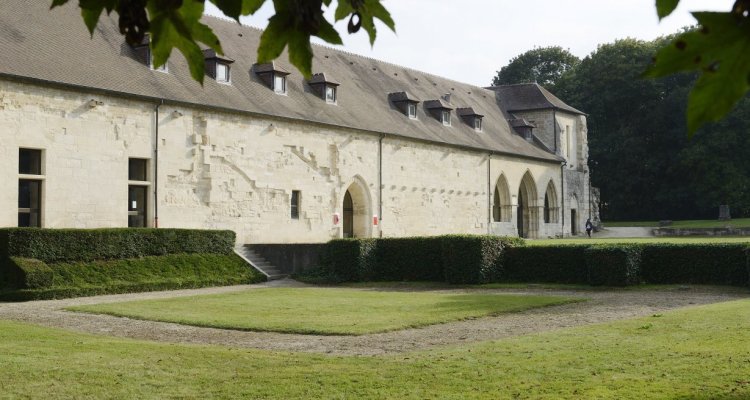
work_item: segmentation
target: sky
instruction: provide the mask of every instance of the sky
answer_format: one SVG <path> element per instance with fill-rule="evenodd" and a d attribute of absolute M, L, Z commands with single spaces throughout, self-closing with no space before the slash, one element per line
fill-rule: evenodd
<path fill-rule="evenodd" d="M 497 71 L 514 57 L 536 47 L 559 46 L 582 58 L 596 50 L 597 45 L 628 37 L 648 40 L 678 31 L 682 27 L 694 24 L 690 11 L 729 11 L 735 0 L 682 0 L 677 10 L 661 22 L 657 18 L 653 0 L 390 0 L 384 0 L 383 4 L 390 12 L 396 24 L 396 34 L 380 23 L 374 47 L 370 46 L 368 38 L 364 31 L 350 36 L 346 31 L 346 21 L 341 21 L 335 25 L 342 37 L 344 50 L 478 86 L 488 86 Z M 242 18 L 242 24 L 263 28 L 274 11 L 271 0 L 266 3 L 255 15 Z M 207 2 L 206 13 L 221 16 L 220 11 Z M 332 20 L 332 10 L 325 14 Z"/>

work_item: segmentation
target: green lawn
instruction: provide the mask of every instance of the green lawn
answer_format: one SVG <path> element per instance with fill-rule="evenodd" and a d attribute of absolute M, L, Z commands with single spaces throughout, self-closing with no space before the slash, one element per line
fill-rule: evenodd
<path fill-rule="evenodd" d="M 549 239 L 527 240 L 527 244 L 531 246 L 559 245 L 562 244 L 595 244 L 628 243 L 741 243 L 750 242 L 750 237 L 660 237 L 638 238 L 591 238 L 583 237 L 581 238 Z"/>
<path fill-rule="evenodd" d="M 652 317 L 549 332 L 508 339 L 413 353 L 371 357 L 348 357 L 262 351 L 211 346 L 164 344 L 81 334 L 11 322 L 0 322 L 0 389 L 3 397 L 56 399 L 79 398 L 150 398 L 375 399 L 668 399 L 748 399 L 750 393 L 750 299 L 687 309 Z"/>
<path fill-rule="evenodd" d="M 750 227 L 750 218 L 741 218 L 739 219 L 734 219 L 728 222 L 715 220 L 693 220 L 673 221 L 673 224 L 667 227 L 682 228 L 719 228 L 729 226 L 737 228 L 743 228 Z M 612 221 L 610 222 L 603 222 L 605 227 L 659 227 L 659 221 Z"/>
<path fill-rule="evenodd" d="M 325 288 L 278 288 L 274 289 L 255 289 L 225 294 L 184 297 L 169 299 L 103 304 L 75 307 L 70 310 L 107 314 L 132 318 L 171 322 L 188 325 L 244 330 L 336 335 L 358 335 L 403 329 L 517 311 L 569 302 L 577 300 L 562 297 L 485 294 L 458 294 L 431 292 L 414 293 L 391 291 L 371 291 Z"/>

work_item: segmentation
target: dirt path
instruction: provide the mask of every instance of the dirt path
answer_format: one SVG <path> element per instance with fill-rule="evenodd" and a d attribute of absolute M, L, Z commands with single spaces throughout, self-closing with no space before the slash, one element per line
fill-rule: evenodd
<path fill-rule="evenodd" d="M 13 320 L 89 333 L 131 338 L 178 343 L 212 344 L 273 350 L 297 351 L 355 355 L 372 355 L 403 352 L 440 346 L 503 338 L 569 327 L 651 315 L 675 308 L 726 301 L 750 297 L 747 291 L 704 287 L 664 290 L 583 291 L 530 289 L 514 290 L 505 289 L 487 290 L 487 292 L 573 296 L 589 299 L 584 302 L 531 310 L 524 312 L 430 326 L 422 328 L 361 336 L 329 336 L 250 332 L 194 327 L 169 323 L 133 320 L 127 318 L 67 312 L 61 308 L 77 305 L 231 292 L 241 290 L 270 287 L 305 286 L 293 281 L 285 280 L 259 285 L 101 296 L 85 298 L 19 303 L 0 303 L 0 319 Z"/>

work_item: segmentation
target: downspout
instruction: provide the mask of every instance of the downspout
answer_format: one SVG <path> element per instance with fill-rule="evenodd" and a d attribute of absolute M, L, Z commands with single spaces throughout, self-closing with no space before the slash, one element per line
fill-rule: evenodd
<path fill-rule="evenodd" d="M 490 235 L 491 233 L 492 209 L 492 205 L 491 201 L 492 197 L 491 188 L 491 159 L 492 153 L 488 153 L 487 170 L 487 230 L 487 234 Z"/>
<path fill-rule="evenodd" d="M 554 151 L 556 155 L 558 151 L 558 144 L 557 137 L 558 139 L 557 130 L 556 115 L 556 111 L 553 107 L 552 112 L 553 110 L 553 131 Z"/>
<path fill-rule="evenodd" d="M 154 158 L 154 188 L 153 192 L 154 196 L 154 228 L 159 228 L 158 205 L 158 197 L 159 157 L 159 111 L 160 107 L 164 104 L 164 100 L 162 98 L 159 103 L 155 107 L 154 111 L 155 123 L 155 135 Z"/>
<path fill-rule="evenodd" d="M 567 161 L 563 161 L 560 168 L 561 174 L 561 212 L 560 210 L 561 218 L 561 237 L 565 238 L 564 237 L 565 225 L 565 211 L 564 204 L 565 192 L 564 169 L 567 164 Z"/>
<path fill-rule="evenodd" d="M 383 188 L 382 177 L 382 152 L 383 141 L 385 137 L 385 134 L 381 134 L 379 139 L 378 158 L 378 215 L 380 227 L 379 231 L 379 235 L 381 238 L 383 234 L 382 227 L 382 222 L 383 218 L 382 211 Z"/>

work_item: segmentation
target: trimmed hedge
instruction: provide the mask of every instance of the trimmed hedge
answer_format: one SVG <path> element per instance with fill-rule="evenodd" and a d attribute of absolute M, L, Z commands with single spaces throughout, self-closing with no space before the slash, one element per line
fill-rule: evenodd
<path fill-rule="evenodd" d="M 649 244 L 643 246 L 643 257 L 641 267 L 641 275 L 643 280 L 648 283 L 659 284 L 706 284 L 748 286 L 750 278 L 747 263 L 747 244 L 718 243 L 706 244 L 668 244 Z"/>
<path fill-rule="evenodd" d="M 231 231 L 175 229 L 129 228 L 94 229 L 48 229 L 26 228 L 0 228 L 0 260 L 15 257 L 35 259 L 50 263 L 68 261 L 84 261 L 122 259 L 185 253 L 222 254 L 232 254 L 236 235 Z"/>
<path fill-rule="evenodd" d="M 561 245 L 557 246 L 530 246 L 509 248 L 505 255 L 505 271 L 499 280 L 503 282 L 584 284 L 588 284 L 588 272 L 585 252 L 591 245 Z"/>
<path fill-rule="evenodd" d="M 327 279 L 332 282 L 376 281 L 445 281 L 449 283 L 483 283 L 490 282 L 500 275 L 503 268 L 503 250 L 507 248 L 524 244 L 523 239 L 492 236 L 470 235 L 448 235 L 446 236 L 374 239 L 342 239 L 330 241 L 322 270 L 308 273 L 314 280 Z"/>
<path fill-rule="evenodd" d="M 189 288 L 223 285 L 247 284 L 265 281 L 266 277 L 248 266 L 240 257 L 234 254 L 227 255 L 213 254 L 175 254 L 177 255 L 153 256 L 135 259 L 109 260 L 47 264 L 39 260 L 16 258 L 12 259 L 14 265 L 20 269 L 16 276 L 21 277 L 26 281 L 16 282 L 17 286 L 0 290 L 0 300 L 24 300 L 45 299 L 132 292 Z"/>
<path fill-rule="evenodd" d="M 597 245 L 585 249 L 586 264 L 588 275 L 587 283 L 596 286 L 624 286 L 639 284 L 639 271 L 641 260 L 641 247 L 634 245 Z"/>

